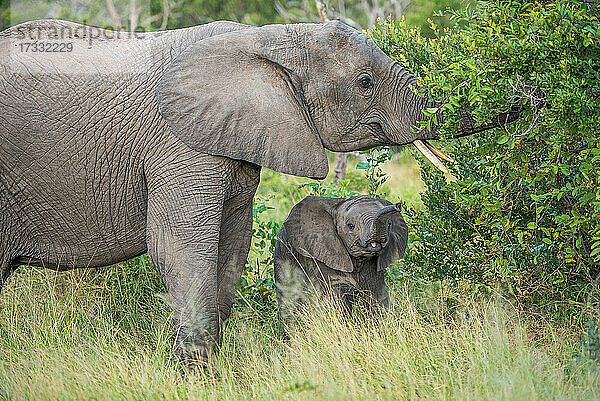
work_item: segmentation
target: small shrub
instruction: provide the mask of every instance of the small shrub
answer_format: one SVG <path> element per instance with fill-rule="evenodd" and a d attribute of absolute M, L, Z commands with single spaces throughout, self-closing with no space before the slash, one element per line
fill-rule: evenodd
<path fill-rule="evenodd" d="M 385 182 L 389 179 L 388 175 L 384 173 L 381 167 L 386 162 L 392 159 L 392 153 L 389 147 L 377 147 L 366 151 L 362 151 L 359 153 L 366 155 L 366 161 L 357 163 L 356 169 L 361 170 L 365 170 L 365 174 L 368 181 L 368 195 L 372 197 L 378 197 L 378 192 Z"/>
<path fill-rule="evenodd" d="M 273 208 L 266 204 L 273 196 L 264 199 L 260 198 L 255 199 L 253 206 L 253 218 L 252 243 L 250 253 L 240 283 L 238 297 L 238 304 L 244 305 L 254 309 L 263 310 L 273 309 L 275 301 L 275 288 L 273 268 L 273 253 L 276 240 L 281 224 L 273 221 L 264 221 L 260 215 Z"/>

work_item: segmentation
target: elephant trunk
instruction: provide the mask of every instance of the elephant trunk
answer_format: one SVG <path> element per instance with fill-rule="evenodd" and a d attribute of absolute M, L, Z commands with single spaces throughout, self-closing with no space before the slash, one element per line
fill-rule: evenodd
<path fill-rule="evenodd" d="M 520 118 L 522 106 L 518 105 L 513 105 L 509 111 L 497 114 L 489 123 L 481 125 L 477 125 L 471 113 L 465 110 L 458 110 L 458 116 L 460 117 L 458 127 L 454 135 L 456 138 L 470 135 L 490 129 L 503 126 Z M 439 135 L 438 128 L 445 122 L 445 116 L 439 111 L 436 116 L 438 124 L 435 127 L 432 123 L 431 129 L 424 129 L 412 143 L 431 163 L 443 172 L 448 173 L 448 171 L 440 159 L 453 164 L 454 159 L 443 152 L 427 141 L 427 139 L 439 139 Z M 430 100 L 425 100 L 423 104 L 430 108 L 434 108 L 439 105 Z M 423 116 L 423 120 L 427 117 Z"/>
<path fill-rule="evenodd" d="M 383 208 L 379 210 L 375 216 L 374 220 L 372 224 L 372 240 L 380 243 L 384 243 L 388 240 L 389 228 L 389 223 L 391 218 L 394 213 L 400 212 L 401 208 L 401 204 L 397 203 L 399 204 L 390 205 Z"/>
<path fill-rule="evenodd" d="M 514 105 L 508 112 L 501 113 L 495 116 L 490 123 L 482 125 L 476 125 L 473 117 L 469 112 L 462 110 L 457 111 L 460 117 L 459 126 L 454 136 L 459 137 L 470 135 L 493 128 L 505 125 L 518 119 L 522 110 L 521 106 Z M 440 159 L 448 162 L 453 163 L 453 159 L 434 146 L 425 139 L 417 139 L 412 142 L 417 148 L 431 163 L 442 171 L 448 174 L 448 171 Z M 443 115 L 439 114 L 437 118 L 440 126 L 444 121 Z M 432 133 L 428 131 L 429 135 L 434 135 L 430 138 L 436 139 L 440 137 L 435 131 Z"/>
<path fill-rule="evenodd" d="M 503 126 L 519 119 L 523 108 L 521 105 L 513 104 L 508 112 L 500 113 L 493 117 L 489 123 L 481 125 L 477 125 L 472 115 L 467 111 L 462 109 L 457 111 L 459 117 L 460 117 L 458 129 L 454 134 L 454 137 L 462 137 L 470 135 L 490 129 Z M 444 121 L 444 117 L 440 116 L 438 119 L 440 126 Z M 438 136 L 432 139 L 437 139 L 439 135 Z"/>
<path fill-rule="evenodd" d="M 384 123 L 383 127 L 391 143 L 401 145 L 413 143 L 423 155 L 437 167 L 444 172 L 449 172 L 440 159 L 450 162 L 455 161 L 426 140 L 435 140 L 440 138 L 439 127 L 445 123 L 447 117 L 440 110 L 441 103 L 428 97 L 426 92 L 421 88 L 417 94 L 412 88 L 419 88 L 416 78 L 410 74 L 397 63 L 391 65 L 392 76 L 395 78 L 393 86 L 398 89 L 393 91 L 394 95 L 389 97 L 389 109 L 394 111 L 389 121 Z M 507 112 L 500 113 L 494 116 L 488 124 L 478 125 L 470 112 L 465 109 L 458 110 L 459 123 L 453 137 L 461 137 L 470 135 L 496 127 L 503 126 L 520 118 L 522 106 L 515 103 Z M 432 120 L 429 126 L 423 127 L 418 133 L 413 130 L 419 127 L 419 122 L 434 118 L 430 112 L 435 112 L 436 125 Z M 429 117 L 423 113 L 427 109 Z"/>

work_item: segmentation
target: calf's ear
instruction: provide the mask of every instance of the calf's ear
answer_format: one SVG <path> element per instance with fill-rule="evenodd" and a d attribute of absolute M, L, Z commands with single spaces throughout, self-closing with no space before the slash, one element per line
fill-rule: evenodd
<path fill-rule="evenodd" d="M 394 213 L 391 218 L 392 224 L 390 230 L 388 243 L 384 249 L 383 249 L 378 258 L 378 271 L 383 270 L 396 260 L 401 259 L 405 253 L 408 241 L 408 227 L 401 214 L 401 205 L 398 204 L 398 212 Z M 385 201 L 385 206 L 391 205 L 391 202 Z"/>
<path fill-rule="evenodd" d="M 297 252 L 306 257 L 313 258 L 338 271 L 349 272 L 353 270 L 352 260 L 343 242 L 337 233 L 336 225 L 332 214 L 334 207 L 346 199 L 308 196 L 296 205 L 293 208 L 284 224 L 291 245 Z"/>

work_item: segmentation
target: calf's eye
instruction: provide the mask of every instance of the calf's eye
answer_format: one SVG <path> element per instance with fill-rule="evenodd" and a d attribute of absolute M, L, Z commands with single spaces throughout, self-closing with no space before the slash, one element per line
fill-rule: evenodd
<path fill-rule="evenodd" d="M 352 223 L 348 223 L 347 225 L 350 230 L 351 228 L 351 230 L 355 228 L 355 227 Z"/>
<path fill-rule="evenodd" d="M 367 89 L 371 88 L 373 85 L 371 77 L 367 75 L 366 75 L 359 77 L 359 84 L 362 88 Z"/>

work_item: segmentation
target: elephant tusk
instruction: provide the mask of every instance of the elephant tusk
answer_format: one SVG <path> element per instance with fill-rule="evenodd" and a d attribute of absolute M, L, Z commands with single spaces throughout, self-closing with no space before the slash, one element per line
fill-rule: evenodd
<path fill-rule="evenodd" d="M 430 151 L 443 160 L 452 163 L 456 162 L 453 158 L 447 155 L 439 149 L 427 141 L 426 140 L 422 140 L 423 143 L 428 147 Z"/>
<path fill-rule="evenodd" d="M 436 167 L 445 173 L 450 173 L 444 165 L 434 153 L 421 140 L 416 140 L 412 142 L 422 154 Z"/>

